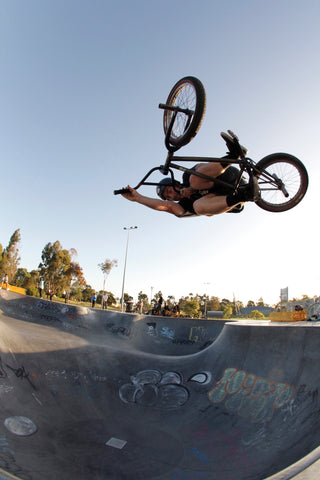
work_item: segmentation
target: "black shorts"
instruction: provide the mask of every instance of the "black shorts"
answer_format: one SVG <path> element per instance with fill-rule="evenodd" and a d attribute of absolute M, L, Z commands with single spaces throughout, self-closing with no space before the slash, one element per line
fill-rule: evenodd
<path fill-rule="evenodd" d="M 233 185 L 237 182 L 239 175 L 239 169 L 229 164 L 225 172 L 220 175 L 216 177 L 217 179 Z M 214 193 L 218 195 L 227 195 L 231 192 L 230 188 L 222 185 L 215 185 L 207 191 L 210 193 Z M 192 174 L 188 172 L 184 172 L 182 181 L 184 187 L 190 187 L 190 177 Z M 239 184 L 243 185 L 246 183 L 242 178 Z M 190 169 L 195 171 L 196 165 Z M 224 162 L 221 162 L 221 165 L 225 167 Z"/>
<path fill-rule="evenodd" d="M 233 166 L 229 166 L 224 173 L 220 175 L 216 178 L 232 185 L 235 185 L 238 180 L 240 170 Z M 214 185 L 209 191 L 210 193 L 214 193 L 218 195 L 227 195 L 231 193 L 231 189 L 227 187 L 222 185 Z M 242 178 L 240 181 L 240 185 L 245 185 L 246 183 Z"/>

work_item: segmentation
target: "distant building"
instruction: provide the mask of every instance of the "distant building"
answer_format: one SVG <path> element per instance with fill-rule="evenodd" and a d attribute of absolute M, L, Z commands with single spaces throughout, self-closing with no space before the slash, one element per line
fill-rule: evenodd
<path fill-rule="evenodd" d="M 263 306 L 252 306 L 248 307 L 240 308 L 240 312 L 239 312 L 241 316 L 247 316 L 249 317 L 251 315 L 252 311 L 258 311 L 264 315 L 264 316 L 268 316 L 271 312 L 275 311 L 275 309 L 271 307 Z"/>

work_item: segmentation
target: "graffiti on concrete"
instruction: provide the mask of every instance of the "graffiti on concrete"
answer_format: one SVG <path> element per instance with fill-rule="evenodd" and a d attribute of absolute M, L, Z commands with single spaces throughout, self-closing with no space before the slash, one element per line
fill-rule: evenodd
<path fill-rule="evenodd" d="M 78 318 L 76 311 L 74 307 L 41 300 L 36 304 L 35 308 L 40 311 L 40 319 L 49 323 L 58 324 L 62 325 L 65 329 L 72 330 L 78 328 L 85 328 L 81 323 Z M 77 322 L 74 321 L 78 320 Z"/>
<path fill-rule="evenodd" d="M 30 374 L 26 371 L 24 366 L 22 366 L 18 368 L 11 367 L 10 365 L 6 364 L 6 367 L 10 369 L 16 376 L 16 377 L 21 379 L 26 379 L 29 383 L 33 389 L 36 389 L 30 378 Z"/>
<path fill-rule="evenodd" d="M 175 336 L 175 329 L 171 327 L 165 326 L 161 327 L 158 331 L 156 322 L 147 322 L 147 334 L 152 337 L 161 337 L 166 338 L 170 340 L 174 340 Z"/>
<path fill-rule="evenodd" d="M 49 385 L 49 389 L 54 398 L 66 396 L 73 401 L 78 401 L 83 404 L 92 401 L 92 398 L 97 398 L 101 389 L 99 383 L 106 383 L 108 378 L 106 375 L 101 375 L 92 370 L 87 370 L 83 372 L 76 370 L 56 369 L 52 369 L 45 372 L 45 376 Z"/>
<path fill-rule="evenodd" d="M 131 383 L 127 383 L 121 386 L 119 390 L 119 395 L 122 401 L 126 403 L 134 403 L 165 408 L 175 408 L 180 407 L 186 403 L 190 396 L 190 391 L 184 384 L 182 374 L 174 371 L 170 371 L 163 373 L 157 370 L 143 370 L 134 375 L 130 376 Z M 202 372 L 198 372 L 190 376 L 187 382 L 192 382 L 202 386 L 211 382 L 212 374 L 206 370 Z"/>
<path fill-rule="evenodd" d="M 14 452 L 10 447 L 10 445 L 7 438 L 5 434 L 1 432 L 0 435 L 0 448 L 1 452 L 6 453 L 10 453 L 13 457 L 15 453 Z"/>
<path fill-rule="evenodd" d="M 192 375 L 189 379 L 189 381 L 195 382 L 199 384 L 206 384 L 210 382 L 212 377 L 211 373 L 209 372 L 202 372 Z"/>
<path fill-rule="evenodd" d="M 115 334 L 129 337 L 131 332 L 130 328 L 129 328 L 122 326 L 115 325 L 113 322 L 110 322 L 105 325 L 105 329 L 109 331 L 113 334 Z"/>
<path fill-rule="evenodd" d="M 279 383 L 268 380 L 235 368 L 226 368 L 222 377 L 208 393 L 208 397 L 211 402 L 216 403 L 224 402 L 225 407 L 230 411 L 235 412 L 242 417 L 250 417 L 253 423 L 266 422 L 271 420 L 275 409 L 279 409 L 288 403 L 294 394 L 294 387 L 286 383 Z"/>
<path fill-rule="evenodd" d="M 119 395 L 121 400 L 126 403 L 134 403 L 138 404 L 158 407 L 167 409 L 180 407 L 186 403 L 189 397 L 189 392 L 187 388 L 182 385 L 182 378 L 180 374 L 176 372 L 168 372 L 162 373 L 157 370 L 143 370 L 130 377 L 131 383 L 127 383 L 121 386 L 119 390 Z"/>
<path fill-rule="evenodd" d="M 156 326 L 156 322 L 147 322 L 147 333 L 149 336 L 153 336 L 153 337 L 157 336 Z"/>
<path fill-rule="evenodd" d="M 4 424 L 7 429 L 12 433 L 18 436 L 28 436 L 32 435 L 37 431 L 37 427 L 35 423 L 29 418 L 24 416 L 12 416 L 14 417 L 9 417 L 5 419 Z"/>
<path fill-rule="evenodd" d="M 0 430 L 0 468 L 9 473 L 16 475 L 14 478 L 18 478 L 22 480 L 32 480 L 32 476 L 25 472 L 17 463 L 14 450 L 11 448 L 10 441 L 4 432 Z"/>
<path fill-rule="evenodd" d="M 215 339 L 209 336 L 207 328 L 200 326 L 195 326 L 191 327 L 188 334 L 183 338 L 177 338 L 177 334 L 175 330 L 172 326 L 157 326 L 157 322 L 147 322 L 147 327 L 146 334 L 152 337 L 164 338 L 170 341 L 174 344 L 187 345 L 193 345 L 199 343 L 203 343 L 207 342 L 209 343 Z"/>
<path fill-rule="evenodd" d="M 36 388 L 35 387 L 30 378 L 30 374 L 26 371 L 24 366 L 22 364 L 21 367 L 15 368 L 7 364 L 4 365 L 0 356 L 0 379 L 3 379 L 8 377 L 8 375 L 6 371 L 6 368 L 13 372 L 17 378 L 24 379 L 26 379 L 29 383 L 34 390 Z M 2 388 L 1 391 L 5 391 Z"/>
<path fill-rule="evenodd" d="M 64 305 L 52 303 L 52 302 L 43 301 L 39 301 L 36 305 L 36 308 L 42 312 L 44 312 L 48 315 L 57 315 L 55 314 L 65 315 L 69 312 L 69 307 Z"/>
<path fill-rule="evenodd" d="M 172 340 L 175 338 L 175 330 L 172 328 L 165 326 L 161 328 L 160 333 L 161 336 L 169 339 Z"/>
<path fill-rule="evenodd" d="M 208 334 L 207 330 L 205 327 L 199 326 L 195 326 L 190 329 L 189 338 L 189 340 L 194 341 L 192 342 L 198 343 L 199 341 L 203 341 L 207 340 Z"/>

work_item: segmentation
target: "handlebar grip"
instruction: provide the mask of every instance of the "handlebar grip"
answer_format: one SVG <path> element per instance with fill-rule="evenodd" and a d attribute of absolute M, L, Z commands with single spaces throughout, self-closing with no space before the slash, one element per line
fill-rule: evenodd
<path fill-rule="evenodd" d="M 114 191 L 114 195 L 117 195 L 125 193 L 130 193 L 130 190 L 127 188 L 121 188 L 123 189 L 115 190 Z"/>

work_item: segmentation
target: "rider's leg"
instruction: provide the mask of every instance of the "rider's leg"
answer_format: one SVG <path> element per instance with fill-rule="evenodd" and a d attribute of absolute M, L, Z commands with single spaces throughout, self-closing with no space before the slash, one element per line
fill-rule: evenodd
<path fill-rule="evenodd" d="M 235 204 L 231 205 L 228 205 L 227 200 L 227 196 L 219 196 L 212 194 L 208 194 L 195 201 L 193 204 L 193 208 L 196 214 L 209 216 L 216 215 L 227 212 L 235 207 Z"/>
<path fill-rule="evenodd" d="M 198 164 L 194 167 L 195 171 L 199 172 L 214 178 L 222 174 L 226 169 L 220 162 L 212 163 L 202 163 Z M 190 187 L 196 190 L 202 190 L 212 188 L 214 184 L 214 182 L 202 178 L 195 175 L 190 175 Z"/>
<path fill-rule="evenodd" d="M 206 216 L 221 214 L 233 209 L 237 205 L 249 201 L 257 201 L 260 196 L 260 192 L 257 179 L 254 176 L 245 187 L 235 193 L 227 195 L 216 195 L 211 193 L 202 197 L 194 202 L 193 207 L 196 214 L 201 215 L 208 215 Z"/>

